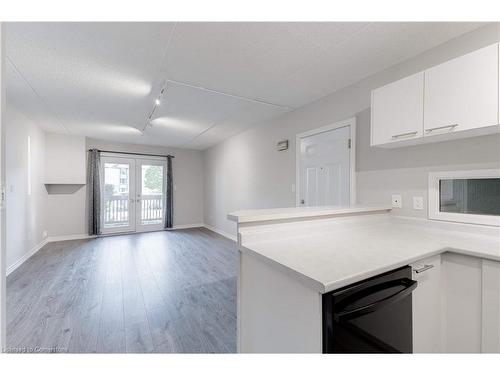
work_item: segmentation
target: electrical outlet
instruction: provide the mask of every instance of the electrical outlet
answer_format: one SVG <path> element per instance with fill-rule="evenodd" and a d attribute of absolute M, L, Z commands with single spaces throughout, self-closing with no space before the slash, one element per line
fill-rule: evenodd
<path fill-rule="evenodd" d="M 42 233 L 42 238 L 45 238 L 43 239 L 47 238 L 48 234 L 47 230 L 44 230 Z"/>
<path fill-rule="evenodd" d="M 414 196 L 413 199 L 413 209 L 416 210 L 423 210 L 423 197 L 418 196 Z"/>
<path fill-rule="evenodd" d="M 395 208 L 402 208 L 402 199 L 401 195 L 397 194 L 393 194 L 392 197 L 392 207 Z"/>

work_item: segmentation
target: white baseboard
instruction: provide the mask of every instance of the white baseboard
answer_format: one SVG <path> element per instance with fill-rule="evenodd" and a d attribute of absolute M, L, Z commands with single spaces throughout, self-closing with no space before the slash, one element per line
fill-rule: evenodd
<path fill-rule="evenodd" d="M 7 268 L 6 273 L 7 276 L 17 269 L 19 267 L 27 260 L 36 253 L 48 243 L 48 238 L 46 238 L 26 253 L 19 259 L 17 261 Z"/>
<path fill-rule="evenodd" d="M 196 224 L 192 224 L 176 225 L 172 228 L 170 228 L 174 230 L 179 229 L 184 229 L 195 228 L 204 227 L 204 224 L 202 223 L 194 223 Z"/>
<path fill-rule="evenodd" d="M 203 228 L 204 227 L 210 230 L 227 238 L 233 241 L 237 242 L 237 236 L 224 231 L 212 226 L 207 224 L 203 224 Z"/>
<path fill-rule="evenodd" d="M 88 239 L 97 237 L 95 236 L 91 236 L 87 234 L 77 234 L 73 235 L 53 236 L 49 236 L 47 240 L 49 240 L 46 242 L 54 242 L 63 241 L 73 240 Z"/>
<path fill-rule="evenodd" d="M 7 268 L 6 273 L 7 276 L 21 266 L 27 260 L 41 249 L 47 244 L 53 242 L 72 240 L 85 239 L 94 237 L 95 236 L 90 236 L 86 234 L 79 234 L 75 235 L 55 236 L 50 236 L 46 238 L 39 243 L 26 253 L 19 259 L 17 261 Z"/>

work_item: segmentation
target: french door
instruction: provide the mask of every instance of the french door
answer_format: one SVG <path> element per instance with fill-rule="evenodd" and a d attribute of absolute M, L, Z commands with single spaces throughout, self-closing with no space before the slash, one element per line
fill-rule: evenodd
<path fill-rule="evenodd" d="M 104 156 L 101 159 L 101 174 L 102 178 L 101 191 L 101 230 L 103 234 L 161 230 L 164 226 L 165 189 L 165 161 L 161 159 L 151 159 Z"/>

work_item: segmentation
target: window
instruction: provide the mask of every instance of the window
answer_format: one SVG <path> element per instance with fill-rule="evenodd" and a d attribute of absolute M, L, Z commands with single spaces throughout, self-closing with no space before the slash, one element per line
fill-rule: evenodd
<path fill-rule="evenodd" d="M 433 219 L 469 223 L 500 226 L 500 170 L 477 170 L 475 171 L 463 171 L 430 173 L 429 178 L 429 218 Z"/>

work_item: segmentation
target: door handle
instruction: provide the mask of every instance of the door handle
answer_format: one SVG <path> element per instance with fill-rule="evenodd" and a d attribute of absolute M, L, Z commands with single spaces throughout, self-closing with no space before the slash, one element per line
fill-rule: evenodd
<path fill-rule="evenodd" d="M 391 139 L 397 139 L 407 137 L 412 137 L 418 134 L 418 131 L 414 131 L 412 132 L 402 133 L 400 134 L 392 135 Z"/>
<path fill-rule="evenodd" d="M 423 267 L 416 269 L 414 269 L 414 272 L 418 274 L 419 273 L 421 273 L 433 268 L 435 266 L 431 264 L 429 265 L 424 265 Z"/>
<path fill-rule="evenodd" d="M 351 296 L 348 300 L 351 303 L 356 301 L 357 294 L 362 298 L 369 294 L 374 294 L 378 292 L 398 286 L 402 286 L 403 289 L 391 295 L 374 302 L 369 303 L 366 305 L 349 310 L 342 307 L 345 307 L 341 305 L 338 310 L 334 312 L 334 319 L 339 322 L 353 319 L 378 310 L 384 307 L 400 300 L 411 294 L 413 290 L 417 287 L 418 282 L 407 278 L 395 280 L 385 282 L 378 285 L 374 285 Z"/>
<path fill-rule="evenodd" d="M 430 133 L 437 130 L 442 130 L 449 129 L 450 131 L 455 130 L 453 129 L 459 125 L 457 124 L 452 124 L 448 125 L 442 126 L 426 129 L 425 131 L 428 133 Z"/>

